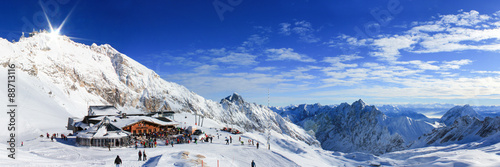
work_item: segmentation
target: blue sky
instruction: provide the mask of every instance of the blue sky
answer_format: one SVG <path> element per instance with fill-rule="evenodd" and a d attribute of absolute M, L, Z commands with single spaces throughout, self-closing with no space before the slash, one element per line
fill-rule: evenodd
<path fill-rule="evenodd" d="M 319 1 L 297 0 L 268 1 L 230 0 L 190 1 L 151 1 L 147 3 L 136 1 L 109 1 L 43 0 L 32 1 L 0 2 L 0 9 L 0 37 L 11 40 L 19 37 L 21 32 L 33 29 L 48 29 L 40 4 L 44 5 L 53 25 L 57 28 L 71 12 L 60 33 L 72 37 L 77 42 L 102 44 L 107 43 L 161 75 L 165 80 L 178 83 L 207 98 L 217 101 L 233 92 L 237 92 L 250 102 L 267 105 L 267 93 L 269 88 L 272 105 L 283 105 L 307 103 L 337 104 L 361 99 L 370 104 L 425 103 L 444 103 L 482 105 L 500 105 L 500 13 L 500 1 L 439 1 L 393 0 L 369 1 L 356 0 L 348 1 Z"/>

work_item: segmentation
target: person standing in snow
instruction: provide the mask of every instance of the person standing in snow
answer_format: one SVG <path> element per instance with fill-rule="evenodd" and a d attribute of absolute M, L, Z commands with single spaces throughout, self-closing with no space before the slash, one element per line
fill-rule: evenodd
<path fill-rule="evenodd" d="M 232 136 L 230 136 L 230 143 L 232 143 Z"/>
<path fill-rule="evenodd" d="M 241 136 L 239 136 L 239 141 L 241 141 Z"/>
<path fill-rule="evenodd" d="M 256 143 L 256 147 L 258 150 L 259 146 L 259 142 Z"/>
<path fill-rule="evenodd" d="M 141 161 L 142 159 L 142 152 L 139 150 L 138 154 L 139 158 L 138 160 Z"/>
<path fill-rule="evenodd" d="M 252 160 L 251 165 L 251 167 L 256 167 L 256 165 L 254 161 L 255 160 Z"/>
<path fill-rule="evenodd" d="M 117 156 L 114 162 L 116 165 L 116 167 L 119 167 L 122 162 L 122 161 L 118 155 Z"/>
<path fill-rule="evenodd" d="M 147 159 L 147 157 L 144 149 L 143 154 L 143 161 L 146 161 Z"/>

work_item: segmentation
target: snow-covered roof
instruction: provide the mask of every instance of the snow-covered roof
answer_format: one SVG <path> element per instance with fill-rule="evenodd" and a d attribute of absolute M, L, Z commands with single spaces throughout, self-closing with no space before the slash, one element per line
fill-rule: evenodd
<path fill-rule="evenodd" d="M 121 114 L 121 110 L 120 112 L 116 107 L 112 106 L 89 106 L 88 114 L 89 116 L 98 115 L 117 115 Z"/>
<path fill-rule="evenodd" d="M 130 133 L 123 130 L 118 126 L 114 125 L 108 117 L 104 117 L 101 122 L 100 122 L 86 130 L 82 131 L 77 134 L 77 137 L 82 138 L 96 138 L 103 137 L 114 138 L 125 137 L 130 135 Z"/>
<path fill-rule="evenodd" d="M 91 127 L 87 124 L 82 122 L 76 122 L 74 125 L 74 127 L 79 127 L 83 129 Z"/>
<path fill-rule="evenodd" d="M 163 121 L 159 119 L 154 117 L 144 116 L 129 116 L 129 117 L 121 119 L 116 119 L 116 123 L 115 121 L 114 124 L 122 128 L 133 124 L 138 122 L 143 121 L 149 122 L 160 125 L 165 126 L 171 125 L 172 126 L 178 125 L 178 123 L 172 122 Z"/>

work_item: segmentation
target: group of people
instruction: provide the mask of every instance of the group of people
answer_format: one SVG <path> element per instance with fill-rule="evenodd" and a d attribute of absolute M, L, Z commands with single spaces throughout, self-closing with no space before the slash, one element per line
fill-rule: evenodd
<path fill-rule="evenodd" d="M 145 161 L 147 160 L 147 156 L 144 149 L 142 152 L 139 150 L 138 155 L 139 159 L 138 157 L 138 161 L 142 161 L 140 160 Z M 141 158 L 142 156 L 142 160 Z"/>
<path fill-rule="evenodd" d="M 54 133 L 51 135 L 48 133 L 46 133 L 46 137 L 51 139 L 52 143 L 54 140 L 55 139 L 60 135 L 58 133 Z M 67 140 L 67 136 L 63 134 L 60 134 L 61 139 L 66 140 Z M 40 137 L 43 137 L 43 135 L 40 135 Z"/>
<path fill-rule="evenodd" d="M 151 148 L 155 147 L 155 148 L 157 147 L 157 143 L 156 138 L 152 139 L 148 139 L 144 140 L 145 141 L 140 140 L 140 145 L 144 147 L 145 148 Z M 135 147 L 137 150 L 138 141 L 135 141 Z"/>

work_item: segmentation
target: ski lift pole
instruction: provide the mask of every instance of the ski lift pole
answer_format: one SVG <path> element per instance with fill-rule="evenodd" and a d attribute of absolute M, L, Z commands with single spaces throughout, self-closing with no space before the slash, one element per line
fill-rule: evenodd
<path fill-rule="evenodd" d="M 201 127 L 203 127 L 204 117 L 205 116 L 200 117 L 202 118 L 201 123 Z"/>

